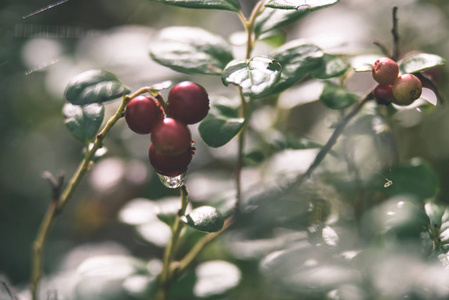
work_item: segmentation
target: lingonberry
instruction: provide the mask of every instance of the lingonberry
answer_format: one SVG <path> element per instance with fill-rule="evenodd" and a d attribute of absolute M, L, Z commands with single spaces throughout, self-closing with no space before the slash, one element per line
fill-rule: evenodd
<path fill-rule="evenodd" d="M 202 120 L 207 114 L 209 110 L 209 99 L 206 90 L 201 86 L 193 82 L 185 81 L 176 85 L 170 92 L 168 97 L 169 109 L 169 113 L 172 117 L 181 121 L 187 124 L 193 124 Z"/>
<path fill-rule="evenodd" d="M 160 122 L 159 122 L 153 130 L 151 136 L 151 140 L 157 150 L 162 153 L 168 155 L 177 155 L 182 153 L 188 149 L 191 145 L 191 135 L 187 125 L 180 121 L 172 118 L 165 118 Z"/>
<path fill-rule="evenodd" d="M 372 75 L 374 80 L 381 84 L 388 85 L 392 85 L 397 78 L 399 74 L 399 67 L 397 63 L 391 59 L 387 57 L 382 57 L 374 62 L 372 66 Z"/>
<path fill-rule="evenodd" d="M 164 115 L 162 108 L 160 107 L 155 99 L 144 95 L 140 95 L 130 100 L 130 101 L 127 105 L 125 113 L 125 119 L 127 123 L 129 128 L 133 131 L 139 134 L 149 134 L 158 123 L 163 119 Z"/>
<path fill-rule="evenodd" d="M 381 104 L 385 105 L 389 104 L 395 100 L 392 90 L 392 85 L 388 85 L 378 84 L 375 88 L 373 92 L 373 94 L 378 104 Z"/>
<path fill-rule="evenodd" d="M 151 164 L 156 171 L 160 174 L 172 177 L 177 176 L 186 172 L 189 165 L 192 159 L 193 151 L 191 147 L 186 150 L 180 154 L 176 155 L 167 155 L 157 151 L 153 144 L 151 144 L 149 150 L 149 159 Z"/>
<path fill-rule="evenodd" d="M 398 77 L 394 83 L 392 87 L 392 91 L 395 98 L 396 99 L 392 102 L 398 105 L 404 106 L 412 104 L 416 100 L 421 96 L 422 90 L 422 84 L 420 80 L 415 76 L 411 74 L 405 74 Z"/>

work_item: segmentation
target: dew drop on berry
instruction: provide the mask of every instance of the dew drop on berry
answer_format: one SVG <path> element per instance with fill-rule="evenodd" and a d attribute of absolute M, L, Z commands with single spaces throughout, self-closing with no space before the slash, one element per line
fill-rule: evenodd
<path fill-rule="evenodd" d="M 161 174 L 157 173 L 160 180 L 162 184 L 168 188 L 175 189 L 184 185 L 185 180 L 186 176 L 186 173 L 183 173 L 179 175 L 171 177 L 172 176 L 168 176 Z"/>

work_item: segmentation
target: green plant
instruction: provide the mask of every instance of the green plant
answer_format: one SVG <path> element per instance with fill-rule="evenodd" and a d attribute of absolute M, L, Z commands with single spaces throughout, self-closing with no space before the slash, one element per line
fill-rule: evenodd
<path fill-rule="evenodd" d="M 419 240 L 424 233 L 432 246 L 425 249 L 430 259 L 442 254 L 447 261 L 446 243 L 440 239 L 446 223 L 445 208 L 432 203 L 438 194 L 439 183 L 431 167 L 420 159 L 400 161 L 393 132 L 395 106 L 377 106 L 373 98 L 391 100 L 376 88 L 359 95 L 347 88 L 346 83 L 357 71 L 372 72 L 375 81 L 390 85 L 399 73 L 420 75 L 425 70 L 446 64 L 440 56 L 425 53 L 413 54 L 399 61 L 396 8 L 393 9 L 393 56 L 382 67 L 373 69 L 371 60 L 358 67 L 351 65 L 349 55 L 337 55 L 303 40 L 295 40 L 285 43 L 277 30 L 300 19 L 317 10 L 333 5 L 339 1 L 320 0 L 311 2 L 274 0 L 258 1 L 248 17 L 244 15 L 237 0 L 158 0 L 163 3 L 190 8 L 219 9 L 235 13 L 240 19 L 246 34 L 244 57 L 235 57 L 230 44 L 220 36 L 199 28 L 183 27 L 170 27 L 162 29 L 149 48 L 152 60 L 182 73 L 214 76 L 226 86 L 236 86 L 236 97 L 213 98 L 210 89 L 211 103 L 205 90 L 200 88 L 200 96 L 183 98 L 194 84 L 174 86 L 165 102 L 162 93 L 172 85 L 158 84 L 141 88 L 132 93 L 114 74 L 99 70 L 82 73 L 69 84 L 65 96 L 69 102 L 64 109 L 66 124 L 75 137 L 85 144 L 85 157 L 64 190 L 61 181 L 50 180 L 54 191 L 53 200 L 39 230 L 34 247 L 31 290 L 34 300 L 38 299 L 38 288 L 42 274 L 42 253 L 50 228 L 85 174 L 93 167 L 97 153 L 111 129 L 132 107 L 132 100 L 143 96 L 157 99 L 151 105 L 154 112 L 159 105 L 167 116 L 151 130 L 150 162 L 160 175 L 162 183 L 170 188 L 179 188 L 180 200 L 174 209 L 165 210 L 159 202 L 153 215 L 170 227 L 170 236 L 164 251 L 161 272 L 150 271 L 137 260 L 110 259 L 110 263 L 129 267 L 127 277 L 102 278 L 106 287 L 121 287 L 126 279 L 139 274 L 146 280 L 138 292 L 118 288 L 121 299 L 213 298 L 234 288 L 238 282 L 231 283 L 219 290 L 222 280 L 206 281 L 214 276 L 198 267 L 194 279 L 190 271 L 204 249 L 222 234 L 236 228 L 241 230 L 241 236 L 257 236 L 263 243 L 258 244 L 256 253 L 228 254 L 228 260 L 258 260 L 258 269 L 276 287 L 259 292 L 266 298 L 285 298 L 336 299 L 349 288 L 360 294 L 377 298 L 375 273 L 370 267 L 397 245 L 396 240 Z M 218 148 L 236 139 L 233 192 L 215 195 L 214 200 L 188 211 L 188 190 L 184 181 L 192 156 L 191 135 L 187 126 L 203 119 L 198 128 L 202 140 L 211 148 Z M 326 110 L 336 112 L 329 137 L 323 145 L 289 133 L 275 123 L 283 121 L 283 112 L 273 108 L 280 94 L 305 81 L 318 82 L 322 90 L 316 98 Z M 380 163 L 366 169 L 351 152 L 352 136 L 367 136 Z M 104 103 L 120 97 L 122 101 L 116 112 L 98 134 L 104 112 Z M 277 119 L 266 131 L 250 121 L 265 108 Z M 259 181 L 249 188 L 242 185 L 244 166 L 255 166 L 260 172 Z M 77 298 L 88 299 L 93 293 L 87 279 L 83 278 L 77 283 Z M 264 55 L 253 55 L 256 45 L 263 42 L 274 43 L 273 49 Z M 217 289 L 205 290 L 190 287 L 195 280 Z M 177 109 L 178 101 L 188 103 L 195 110 Z M 401 84 L 394 81 L 393 93 L 399 102 L 403 96 L 394 92 Z M 98 299 L 112 299 L 115 295 L 99 292 Z M 240 237 L 239 243 L 257 244 L 253 240 Z M 397 297 L 416 295 L 412 288 Z M 254 228 L 244 229 L 245 222 L 256 222 Z M 436 86 L 429 80 L 429 87 L 439 96 Z M 374 275 L 359 279 L 361 271 Z M 82 274 L 95 277 L 97 273 L 89 270 Z M 365 244 L 380 244 L 379 249 L 371 248 Z M 354 240 L 353 236 L 361 236 L 361 242 Z M 246 145 L 257 146 L 250 152 Z M 263 211 L 269 218 L 260 217 Z M 349 264 L 341 258 L 348 257 Z M 204 155 L 198 151 L 196 157 Z"/>

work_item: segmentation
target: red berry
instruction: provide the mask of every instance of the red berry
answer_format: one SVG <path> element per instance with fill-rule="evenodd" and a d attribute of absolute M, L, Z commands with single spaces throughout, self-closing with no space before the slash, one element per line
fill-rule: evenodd
<path fill-rule="evenodd" d="M 397 78 L 393 85 L 392 90 L 395 100 L 393 103 L 404 106 L 412 104 L 413 102 L 421 96 L 422 90 L 422 84 L 420 80 L 415 76 L 411 74 L 404 74 Z"/>
<path fill-rule="evenodd" d="M 209 99 L 206 90 L 201 86 L 193 82 L 187 81 L 178 84 L 171 90 L 168 97 L 169 109 L 169 113 L 172 117 L 181 121 L 187 124 L 193 124 L 202 120 L 207 114 L 209 110 Z"/>
<path fill-rule="evenodd" d="M 392 91 L 392 86 L 390 85 L 384 85 L 380 84 L 375 87 L 373 94 L 379 104 L 388 104 L 394 101 L 396 99 L 395 98 Z"/>
<path fill-rule="evenodd" d="M 177 155 L 182 153 L 188 149 L 191 145 L 191 136 L 186 124 L 182 122 L 172 118 L 165 118 L 160 122 L 159 122 L 153 130 L 151 136 L 151 140 L 157 150 L 162 153 L 168 155 Z"/>
<path fill-rule="evenodd" d="M 163 119 L 164 115 L 162 108 L 158 104 L 158 103 L 154 98 L 148 97 L 144 95 L 140 95 L 132 99 L 127 105 L 125 113 L 125 119 L 127 123 L 129 128 L 133 131 L 139 134 L 149 134 L 156 125 Z"/>
<path fill-rule="evenodd" d="M 377 60 L 372 66 L 372 75 L 375 81 L 381 84 L 388 85 L 392 85 L 397 78 L 399 74 L 399 67 L 397 63 L 388 57 L 384 57 Z"/>
<path fill-rule="evenodd" d="M 149 150 L 149 156 L 150 162 L 154 169 L 160 174 L 172 177 L 177 176 L 186 172 L 188 166 L 192 159 L 193 150 L 190 147 L 185 151 L 180 154 L 172 156 L 164 154 L 156 150 L 153 144 L 151 144 Z"/>

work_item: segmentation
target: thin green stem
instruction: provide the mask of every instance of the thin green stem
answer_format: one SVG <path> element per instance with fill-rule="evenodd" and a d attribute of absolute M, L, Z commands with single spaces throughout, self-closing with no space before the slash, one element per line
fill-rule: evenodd
<path fill-rule="evenodd" d="M 180 221 L 180 217 L 184 215 L 187 207 L 188 201 L 188 193 L 187 189 L 184 184 L 181 188 L 181 207 L 176 217 L 172 227 L 172 236 L 165 250 L 163 260 L 163 268 L 159 280 L 159 289 L 156 295 L 156 300 L 165 300 L 168 292 L 173 274 L 171 266 L 174 258 L 181 233 L 184 224 Z"/>
<path fill-rule="evenodd" d="M 317 168 L 327 155 L 335 144 L 340 136 L 343 132 L 346 126 L 352 119 L 368 101 L 372 100 L 372 91 L 370 93 L 361 98 L 359 101 L 343 119 L 336 127 L 334 131 L 331 136 L 326 143 L 320 150 L 312 163 L 309 167 L 306 172 L 296 178 L 296 180 L 286 189 L 290 189 L 294 187 L 298 187 L 308 179 L 316 168 Z"/>
<path fill-rule="evenodd" d="M 38 287 L 43 274 L 42 265 L 43 267 L 43 251 L 49 231 L 57 215 L 64 207 L 74 192 L 83 177 L 90 168 L 91 161 L 98 149 L 102 147 L 102 142 L 111 129 L 119 119 L 123 117 L 126 106 L 131 99 L 141 94 L 151 91 L 151 88 L 145 87 L 128 96 L 127 95 L 123 96 L 121 104 L 114 115 L 110 118 L 101 132 L 97 136 L 91 149 L 86 149 L 86 153 L 84 158 L 81 162 L 68 184 L 58 199 L 53 199 L 44 217 L 38 230 L 36 238 L 33 245 L 32 258 L 31 281 L 30 286 L 31 290 L 32 300 L 38 300 Z"/>

